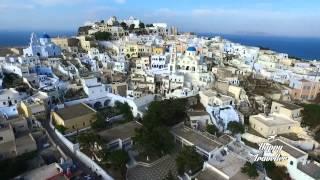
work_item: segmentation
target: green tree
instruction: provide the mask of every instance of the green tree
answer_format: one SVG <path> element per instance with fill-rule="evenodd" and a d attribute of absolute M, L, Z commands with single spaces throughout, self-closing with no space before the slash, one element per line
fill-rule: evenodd
<path fill-rule="evenodd" d="M 251 162 L 246 162 L 244 166 L 241 168 L 241 172 L 246 174 L 251 178 L 259 177 L 258 176 L 259 174 L 258 173 L 256 169 L 256 168 L 255 164 L 249 163 Z"/>
<path fill-rule="evenodd" d="M 121 22 L 120 25 L 124 30 L 128 30 L 128 27 L 126 23 L 125 22 Z"/>
<path fill-rule="evenodd" d="M 139 22 L 139 28 L 144 29 L 145 28 L 145 24 L 141 22 L 140 24 Z"/>
<path fill-rule="evenodd" d="M 107 127 L 107 123 L 106 123 L 104 114 L 100 112 L 97 112 L 96 117 L 97 117 L 96 121 L 94 121 L 91 125 L 92 129 L 99 130 L 103 129 Z"/>
<path fill-rule="evenodd" d="M 92 133 L 82 133 L 77 136 L 77 140 L 82 148 L 87 149 L 85 150 L 95 151 L 99 148 L 97 147 L 101 147 L 102 141 L 101 137 L 99 135 Z"/>
<path fill-rule="evenodd" d="M 132 23 L 129 27 L 130 32 L 131 31 L 135 29 L 135 25 L 133 24 Z"/>
<path fill-rule="evenodd" d="M 67 90 L 64 96 L 65 99 L 79 99 L 87 96 L 84 90 L 82 89 L 84 88 L 77 89 L 71 88 Z"/>
<path fill-rule="evenodd" d="M 195 147 L 189 146 L 185 146 L 182 150 L 178 155 L 176 159 L 176 163 L 178 172 L 181 176 L 185 172 L 193 174 L 198 171 L 202 169 L 204 161 L 201 155 L 199 155 L 196 151 Z"/>
<path fill-rule="evenodd" d="M 156 101 L 152 102 L 148 108 L 148 110 L 145 115 L 145 121 L 149 121 L 151 123 L 162 124 L 168 126 L 173 126 L 179 123 L 184 121 L 186 117 L 187 104 L 187 100 L 185 99 L 165 99 L 167 100 L 160 101 Z"/>
<path fill-rule="evenodd" d="M 171 152 L 174 146 L 173 136 L 170 132 L 168 127 L 172 126 L 176 124 L 185 120 L 186 114 L 186 104 L 187 104 L 185 99 L 171 99 L 169 100 L 159 101 L 155 101 L 151 103 L 149 107 L 142 120 L 143 125 L 141 129 L 136 130 L 136 135 L 135 133 L 134 141 L 136 142 L 136 146 L 140 148 L 145 152 L 150 154 L 154 154 L 158 156 Z"/>
<path fill-rule="evenodd" d="M 263 162 L 263 165 L 267 173 L 268 177 L 272 179 L 273 180 L 279 180 L 290 179 L 290 177 L 288 173 L 287 172 L 287 168 L 283 166 L 277 167 L 279 166 L 276 166 L 274 162 L 270 161 L 265 161 L 267 162 Z"/>
<path fill-rule="evenodd" d="M 108 32 L 97 32 L 93 34 L 96 40 L 101 41 L 108 41 L 112 40 L 112 34 Z"/>
<path fill-rule="evenodd" d="M 313 129 L 319 126 L 320 114 L 320 105 L 316 104 L 303 104 L 302 116 L 301 126 L 305 127 L 307 126 L 311 129 Z"/>
<path fill-rule="evenodd" d="M 172 135 L 167 127 L 163 126 L 164 125 L 160 126 L 155 125 L 154 127 L 148 128 L 144 126 L 143 125 L 141 129 L 136 129 L 135 137 L 133 139 L 135 143 L 135 145 L 149 155 L 161 156 L 167 153 L 170 153 L 171 151 L 174 147 L 174 140 Z"/>
<path fill-rule="evenodd" d="M 130 159 L 128 153 L 124 150 L 116 150 L 114 151 L 113 151 L 106 153 L 104 160 L 105 161 L 110 162 L 114 169 L 121 171 L 120 172 L 122 177 L 125 177 L 126 171 L 126 165 L 129 161 Z"/>
<path fill-rule="evenodd" d="M 213 135 L 215 135 L 219 136 L 219 129 L 214 125 L 207 125 L 206 129 L 207 131 L 208 132 Z"/>
<path fill-rule="evenodd" d="M 11 73 L 5 73 L 4 76 L 2 84 L 3 88 L 18 88 L 22 86 L 24 86 L 23 78 L 18 76 L 17 74 Z"/>
<path fill-rule="evenodd" d="M 116 168 L 121 169 L 125 167 L 129 160 L 129 156 L 127 152 L 124 150 L 116 150 L 114 151 L 113 151 L 107 155 L 107 158 Z"/>
<path fill-rule="evenodd" d="M 228 123 L 227 129 L 231 131 L 232 133 L 232 134 L 236 135 L 234 134 L 244 133 L 244 128 L 242 124 L 235 121 L 232 121 Z"/>
<path fill-rule="evenodd" d="M 55 127 L 60 133 L 65 134 L 65 131 L 69 128 L 64 127 L 66 126 L 60 125 L 55 125 Z"/>
<path fill-rule="evenodd" d="M 116 101 L 115 104 L 115 109 L 116 107 L 119 111 L 121 115 L 122 114 L 124 115 L 124 119 L 127 121 L 129 121 L 133 120 L 134 116 L 133 118 L 133 114 L 131 108 L 127 102 L 123 103 L 122 103 L 118 101 Z"/>

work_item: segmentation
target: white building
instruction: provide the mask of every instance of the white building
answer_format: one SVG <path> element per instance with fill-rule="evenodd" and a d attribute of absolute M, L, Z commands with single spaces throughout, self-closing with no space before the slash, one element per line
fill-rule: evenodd
<path fill-rule="evenodd" d="M 208 106 L 206 109 L 209 114 L 210 114 L 213 124 L 215 124 L 219 129 L 223 131 L 227 130 L 228 123 L 231 122 L 237 122 L 243 124 L 243 118 L 239 112 L 237 112 L 233 106 L 228 105 L 226 106 L 215 106 L 217 107 Z"/>
<path fill-rule="evenodd" d="M 128 27 L 132 24 L 133 24 L 135 28 L 139 28 L 139 24 L 142 22 L 140 20 L 135 18 L 131 16 L 130 15 L 129 19 L 125 20 L 122 21 L 126 23 Z"/>
<path fill-rule="evenodd" d="M 154 71 L 167 69 L 168 65 L 168 61 L 166 56 L 162 55 L 155 55 L 151 56 L 151 69 L 154 70 Z"/>
<path fill-rule="evenodd" d="M 29 47 L 25 49 L 23 49 L 23 52 L 24 56 L 37 56 L 42 58 L 46 58 L 50 57 L 59 56 L 61 55 L 61 51 L 60 47 L 51 42 L 51 39 L 49 35 L 45 34 L 44 34 L 39 40 L 33 32 L 31 35 Z"/>
<path fill-rule="evenodd" d="M 30 56 L 26 57 L 18 57 L 18 62 L 23 65 L 32 66 L 36 66 L 34 65 L 40 64 L 40 60 L 38 56 Z"/>
<path fill-rule="evenodd" d="M 17 65 L 19 64 L 7 63 L 3 63 L 2 65 L 1 63 L 2 69 L 2 71 L 5 73 L 13 73 L 21 77 L 22 77 L 22 71 L 21 66 Z"/>
<path fill-rule="evenodd" d="M 200 129 L 204 130 L 207 126 L 207 125 L 212 124 L 212 123 L 210 119 L 210 115 L 205 111 L 192 111 L 187 113 L 190 123 L 191 127 L 194 129 Z"/>
<path fill-rule="evenodd" d="M 234 104 L 234 99 L 232 97 L 220 94 L 218 92 L 211 90 L 207 90 L 203 91 L 199 91 L 200 101 L 204 107 L 211 106 L 225 106 L 229 105 L 233 106 L 235 103 Z"/>
<path fill-rule="evenodd" d="M 315 180 L 320 179 L 320 164 L 317 162 L 308 160 L 308 153 L 305 152 L 283 141 L 279 139 L 277 139 L 269 143 L 274 146 L 281 146 L 282 148 L 281 152 L 281 156 L 288 157 L 288 159 L 283 161 L 275 161 L 276 165 L 281 166 L 285 166 L 287 169 L 289 174 L 292 179 L 300 180 Z"/>
<path fill-rule="evenodd" d="M 101 107 L 108 103 L 109 103 L 108 93 L 109 93 L 104 85 L 100 82 L 97 81 L 99 80 L 95 77 L 87 77 L 89 78 L 85 78 L 81 79 L 82 84 L 84 91 L 88 96 L 87 100 L 89 104 L 93 104 L 96 107 Z"/>
<path fill-rule="evenodd" d="M 117 56 L 115 61 L 111 62 L 113 63 L 113 71 L 115 71 L 123 73 L 127 73 L 127 72 L 129 65 L 124 56 Z"/>
<path fill-rule="evenodd" d="M 171 92 L 176 89 L 181 89 L 184 85 L 184 76 L 183 74 L 179 74 L 175 73 L 177 74 L 171 74 L 168 76 L 162 78 L 161 89 L 162 94 L 164 94 L 164 95 Z"/>
<path fill-rule="evenodd" d="M 118 24 L 118 22 L 117 17 L 113 16 L 111 17 L 106 21 L 107 25 L 112 26 L 114 26 Z"/>
<path fill-rule="evenodd" d="M 207 66 L 206 64 L 201 57 L 197 55 L 197 51 L 195 47 L 190 46 L 186 51 L 184 55 L 181 55 L 175 58 L 176 57 L 170 57 L 172 58 L 170 64 L 170 70 L 171 72 L 175 72 L 175 70 L 179 72 L 188 73 L 203 73 L 207 72 Z M 171 52 L 174 53 L 176 52 Z"/>
<path fill-rule="evenodd" d="M 171 131 L 175 138 L 175 143 L 176 141 L 179 145 L 186 146 L 195 146 L 197 152 L 201 155 L 207 159 L 209 159 L 213 158 L 214 153 L 218 151 L 223 147 L 223 144 L 218 141 L 218 140 L 211 137 L 206 134 L 192 129 L 182 124 L 177 125 L 171 129 Z"/>
<path fill-rule="evenodd" d="M 4 89 L 0 90 L 0 108 L 4 107 L 8 107 L 16 105 L 21 101 L 27 97 L 28 96 L 24 93 L 21 93 L 12 88 L 8 89 Z"/>

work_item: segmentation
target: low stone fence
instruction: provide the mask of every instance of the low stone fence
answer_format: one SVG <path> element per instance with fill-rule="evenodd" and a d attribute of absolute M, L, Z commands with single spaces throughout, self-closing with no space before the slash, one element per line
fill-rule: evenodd
<path fill-rule="evenodd" d="M 317 148 L 319 148 L 319 143 L 315 142 L 317 141 L 311 140 L 302 140 L 294 141 L 284 137 L 280 136 L 279 139 L 283 140 L 283 141 L 296 147 L 300 148 L 305 151 L 309 151 L 313 150 Z"/>
<path fill-rule="evenodd" d="M 241 137 L 253 143 L 257 143 L 258 144 L 268 142 L 268 140 L 264 138 L 254 135 L 250 133 L 243 133 Z"/>
<path fill-rule="evenodd" d="M 74 144 L 71 142 L 65 137 L 56 129 L 55 128 L 52 123 L 52 119 L 50 119 L 50 128 L 52 128 L 59 139 L 65 144 L 67 148 L 75 154 L 81 161 L 82 162 L 93 171 L 97 173 L 99 175 L 105 180 L 113 180 L 113 178 L 104 170 L 96 163 L 86 155 L 80 151 L 79 146 L 79 144 Z"/>

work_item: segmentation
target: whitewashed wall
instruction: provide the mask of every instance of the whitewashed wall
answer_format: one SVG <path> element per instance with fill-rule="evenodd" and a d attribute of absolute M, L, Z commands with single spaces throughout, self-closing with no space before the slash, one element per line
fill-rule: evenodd
<path fill-rule="evenodd" d="M 104 170 L 97 164 L 86 155 L 80 151 L 79 146 L 79 144 L 74 144 L 71 142 L 66 138 L 57 130 L 54 127 L 52 123 L 52 118 L 50 121 L 50 126 L 55 132 L 57 136 L 67 147 L 70 150 L 86 165 L 93 171 L 97 173 L 99 175 L 101 175 L 104 180 L 113 180 L 113 178 Z"/>

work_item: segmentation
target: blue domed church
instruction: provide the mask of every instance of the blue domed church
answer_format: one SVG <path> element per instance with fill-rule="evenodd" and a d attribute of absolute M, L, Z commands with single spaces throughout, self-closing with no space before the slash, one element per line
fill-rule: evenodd
<path fill-rule="evenodd" d="M 53 43 L 51 40 L 50 36 L 47 34 L 43 34 L 43 36 L 42 37 L 38 39 L 35 33 L 32 33 L 31 35 L 29 47 L 24 49 L 23 50 L 24 56 L 39 56 L 40 58 L 44 58 L 60 56 L 61 54 L 61 48 Z"/>

